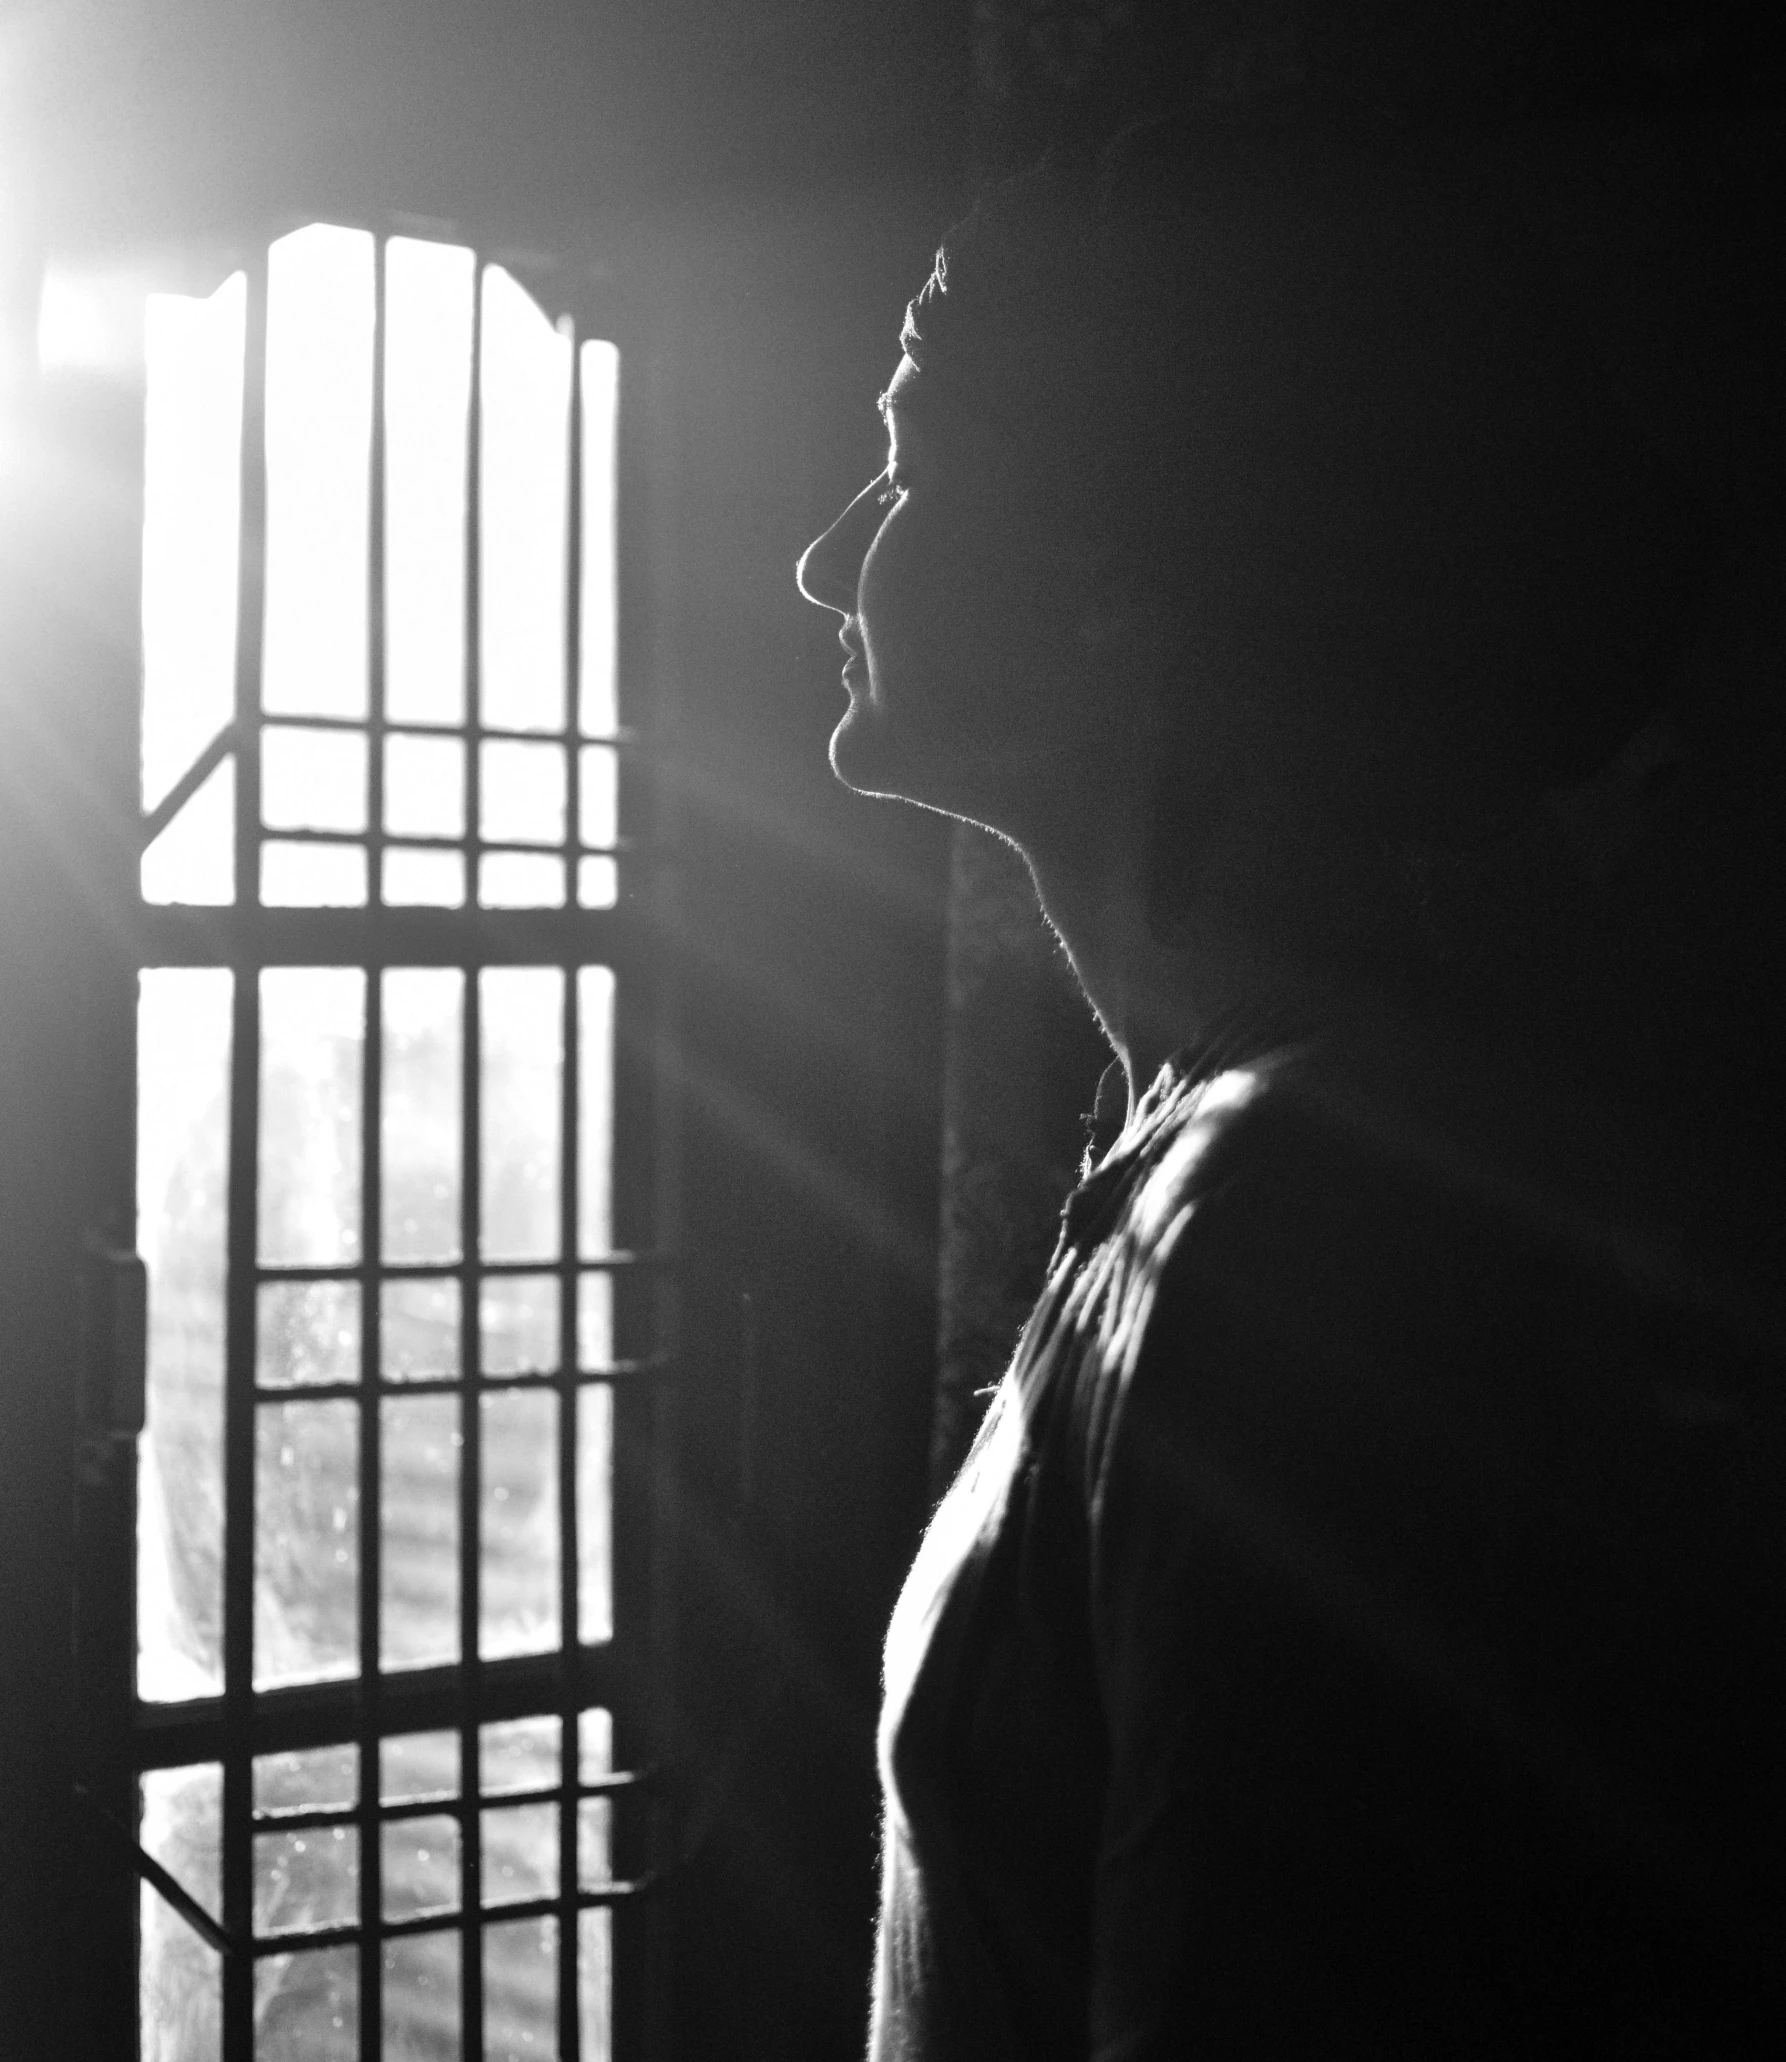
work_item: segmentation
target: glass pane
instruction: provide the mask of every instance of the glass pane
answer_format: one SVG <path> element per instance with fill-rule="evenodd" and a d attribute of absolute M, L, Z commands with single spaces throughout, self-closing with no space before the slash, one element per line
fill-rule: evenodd
<path fill-rule="evenodd" d="M 138 1695 L 163 1702 L 222 1693 L 224 1292 L 232 974 L 226 969 L 145 969 L 139 977 L 137 1113 L 137 1244 L 150 1280 L 146 1429 L 139 1442 L 137 1549 Z"/>
<path fill-rule="evenodd" d="M 387 1804 L 455 1797 L 460 1786 L 459 1735 L 455 1730 L 442 1730 L 386 1737 L 380 1744 L 380 1797 Z"/>
<path fill-rule="evenodd" d="M 459 838 L 465 831 L 465 747 L 461 739 L 397 734 L 388 737 L 385 744 L 384 795 L 385 829 L 393 834 Z"/>
<path fill-rule="evenodd" d="M 385 244 L 386 712 L 399 720 L 455 723 L 464 714 L 464 600 L 468 411 L 471 369 L 473 258 L 469 249 L 394 237 Z"/>
<path fill-rule="evenodd" d="M 346 845 L 275 842 L 263 843 L 261 854 L 260 901 L 266 907 L 360 907 L 367 902 L 367 857 L 362 847 Z"/>
<path fill-rule="evenodd" d="M 144 852 L 140 868 L 141 895 L 146 904 L 215 906 L 233 903 L 236 894 L 234 854 L 235 763 L 227 758 L 208 776 L 188 802 Z"/>
<path fill-rule="evenodd" d="M 263 1284 L 258 1293 L 257 1381 L 267 1386 L 352 1382 L 360 1380 L 360 1287 L 352 1282 L 277 1282 Z"/>
<path fill-rule="evenodd" d="M 254 1686 L 259 1690 L 288 1683 L 336 1679 L 356 1673 L 358 1653 L 358 1412 L 355 1403 L 331 1402 L 260 1405 L 257 1436 Z"/>
<path fill-rule="evenodd" d="M 483 1935 L 486 2062 L 537 2062 L 556 2053 L 557 1921 L 547 1917 L 489 1926 Z"/>
<path fill-rule="evenodd" d="M 460 1941 L 456 1931 L 439 1931 L 389 1941 L 383 1950 L 383 2062 L 455 2062 L 462 2052 L 460 2036 Z"/>
<path fill-rule="evenodd" d="M 255 1962 L 254 2011 L 256 2034 L 253 2062 L 358 2062 L 358 1980 L 356 1948 L 343 1948 L 261 1957 Z"/>
<path fill-rule="evenodd" d="M 565 631 L 570 345 L 514 278 L 493 265 L 484 272 L 481 384 L 481 696 L 483 721 L 499 727 L 526 730 L 559 730 L 565 722 Z"/>
<path fill-rule="evenodd" d="M 580 905 L 586 908 L 611 908 L 618 901 L 618 870 L 616 862 L 610 858 L 597 856 L 582 858 L 578 864 L 578 897 Z"/>
<path fill-rule="evenodd" d="M 360 1256 L 360 1101 L 365 975 L 357 968 L 265 968 L 260 977 L 261 1033 L 258 1255 L 266 1265 L 328 1265 L 355 1262 Z"/>
<path fill-rule="evenodd" d="M 592 1708 L 578 1714 L 579 1781 L 587 1783 L 601 1780 L 613 1772 L 612 1716 L 605 1708 Z"/>
<path fill-rule="evenodd" d="M 559 1360 L 559 1284 L 554 1276 L 485 1278 L 480 1299 L 482 1372 L 487 1376 L 556 1371 Z"/>
<path fill-rule="evenodd" d="M 140 2062 L 222 2062 L 222 1958 L 146 1883 L 139 1891 L 139 2002 Z"/>
<path fill-rule="evenodd" d="M 482 1903 L 487 1906 L 529 1901 L 558 1894 L 558 1806 L 554 1803 L 537 1803 L 482 1812 Z"/>
<path fill-rule="evenodd" d="M 445 1817 L 407 1818 L 386 1824 L 381 1831 L 383 1914 L 388 1921 L 458 1910 L 460 1899 L 461 1832 L 455 1819 Z"/>
<path fill-rule="evenodd" d="M 541 1715 L 518 1720 L 490 1723 L 480 1728 L 480 1787 L 485 1796 L 554 1787 L 561 1781 L 562 1719 L 555 1715 Z"/>
<path fill-rule="evenodd" d="M 480 834 L 486 841 L 562 845 L 566 834 L 566 756 L 562 747 L 495 739 L 480 747 Z"/>
<path fill-rule="evenodd" d="M 578 1638 L 586 1644 L 611 1639 L 613 1632 L 612 1570 L 613 1392 L 607 1383 L 582 1386 L 578 1392 L 577 1456 Z"/>
<path fill-rule="evenodd" d="M 579 835 L 582 844 L 600 847 L 613 847 L 618 834 L 617 786 L 617 755 L 613 748 L 604 746 L 585 746 L 580 754 Z"/>
<path fill-rule="evenodd" d="M 553 1260 L 560 1254 L 560 1086 L 563 974 L 557 968 L 487 968 L 481 972 L 482 1114 L 482 1253 L 489 1260 Z"/>
<path fill-rule="evenodd" d="M 614 1352 L 613 1335 L 613 1282 L 608 1272 L 582 1274 L 578 1286 L 578 1354 L 580 1367 L 587 1372 L 603 1370 L 612 1364 Z"/>
<path fill-rule="evenodd" d="M 361 717 L 366 711 L 368 519 L 373 327 L 373 238 L 365 233 L 318 223 L 275 241 L 269 249 L 266 363 L 266 531 L 263 696 L 268 711 Z"/>
<path fill-rule="evenodd" d="M 253 1925 L 258 1934 L 272 1934 L 353 1922 L 358 1916 L 359 1886 L 358 1829 L 347 1825 L 258 1834 L 254 1839 Z"/>
<path fill-rule="evenodd" d="M 581 2062 L 612 2062 L 612 1914 L 606 1909 L 586 1909 L 578 1914 L 579 2023 Z"/>
<path fill-rule="evenodd" d="M 580 350 L 582 442 L 580 725 L 586 735 L 607 735 L 616 728 L 617 558 L 616 552 L 618 351 L 612 343 L 591 339 Z"/>
<path fill-rule="evenodd" d="M 578 1808 L 578 1855 L 579 1887 L 583 1889 L 602 1889 L 612 1881 L 611 1838 L 611 1801 L 604 1797 L 581 1799 Z"/>
<path fill-rule="evenodd" d="M 460 1252 L 460 1164 L 463 973 L 455 968 L 391 969 L 383 975 L 382 1172 L 382 1255 L 387 1262 L 449 1261 Z"/>
<path fill-rule="evenodd" d="M 461 1442 L 458 1398 L 450 1396 L 386 1400 L 381 1406 L 381 1465 L 382 1535 L 380 1659 L 386 1669 L 448 1664 L 459 1660 L 458 1498 Z"/>
<path fill-rule="evenodd" d="M 368 743 L 363 733 L 267 725 L 261 738 L 261 798 L 263 823 L 270 828 L 360 832 L 367 828 Z"/>
<path fill-rule="evenodd" d="M 578 1199 L 580 1252 L 583 1258 L 602 1257 L 612 1250 L 613 1238 L 612 1205 L 613 1181 L 615 976 L 607 967 L 584 967 L 578 971 L 579 1051 L 579 1082 Z"/>
<path fill-rule="evenodd" d="M 141 1811 L 139 1837 L 142 1848 L 165 1868 L 215 1918 L 221 1918 L 221 1843 L 223 1776 L 221 1764 L 204 1764 L 143 1772 L 139 1784 Z"/>
<path fill-rule="evenodd" d="M 559 1646 L 559 1508 L 556 1453 L 557 1397 L 547 1390 L 494 1393 L 480 1398 L 482 1448 L 480 1649 L 486 1658 L 547 1651 Z"/>
<path fill-rule="evenodd" d="M 236 631 L 246 279 L 238 272 L 206 299 L 151 293 L 144 304 L 145 408 L 142 555 L 142 802 L 152 810 L 234 713 Z"/>
<path fill-rule="evenodd" d="M 311 1750 L 300 1750 L 256 1757 L 253 1764 L 252 1797 L 255 1811 L 277 1811 L 351 1808 L 358 1800 L 358 1748 L 350 1743 Z"/>
<path fill-rule="evenodd" d="M 561 908 L 565 901 L 565 865 L 561 858 L 525 853 L 503 852 L 483 855 L 478 866 L 478 897 L 480 906 L 487 908 Z"/>
<path fill-rule="evenodd" d="M 460 1366 L 460 1287 L 456 1280 L 385 1281 L 381 1293 L 381 1370 L 385 1381 L 458 1377 Z"/>
<path fill-rule="evenodd" d="M 382 860 L 381 883 L 382 900 L 389 906 L 461 907 L 465 900 L 465 860 L 458 852 L 397 847 L 385 849 Z"/>

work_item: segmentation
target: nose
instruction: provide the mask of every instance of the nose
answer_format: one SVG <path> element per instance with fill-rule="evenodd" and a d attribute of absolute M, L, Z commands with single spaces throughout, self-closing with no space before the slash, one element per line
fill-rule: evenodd
<path fill-rule="evenodd" d="M 839 515 L 829 528 L 806 548 L 796 567 L 796 582 L 803 597 L 818 605 L 848 616 L 856 610 L 858 575 L 876 525 L 867 519 L 876 512 L 872 498 L 878 482 L 871 482 Z"/>

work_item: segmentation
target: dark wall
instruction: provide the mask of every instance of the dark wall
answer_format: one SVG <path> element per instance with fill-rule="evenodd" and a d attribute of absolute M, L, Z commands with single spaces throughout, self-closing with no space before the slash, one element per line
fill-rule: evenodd
<path fill-rule="evenodd" d="M 872 397 L 895 363 L 897 319 L 950 212 L 967 62 L 960 6 L 795 3 L 475 6 L 470 0 L 181 0 L 134 11 L 80 1 L 0 18 L 0 165 L 25 203 L 13 219 L 39 254 L 124 250 L 256 233 L 293 216 L 419 214 L 497 246 L 560 252 L 637 316 L 655 341 L 632 364 L 648 463 L 637 503 L 651 596 L 643 659 L 676 705 L 664 758 L 679 818 L 687 1349 L 675 1504 L 683 1583 L 673 1783 L 685 1860 L 670 1890 L 672 2026 L 682 2055 L 839 2057 L 859 2051 L 874 1888 L 873 1726 L 881 1629 L 922 1516 L 933 1361 L 944 839 L 933 821 L 846 795 L 828 775 L 824 741 L 842 705 L 835 627 L 794 594 L 795 555 L 878 463 Z M 76 1330 L 69 1269 L 100 1142 L 77 1031 L 106 950 L 64 853 L 105 835 L 86 773 L 105 735 L 128 739 L 128 623 L 97 653 L 80 583 L 109 545 L 75 520 L 52 539 L 26 482 L 14 498 L 10 555 L 0 679 L 0 1075 L 7 1132 L 0 1265 L 5 1546 L 0 1759 L 9 1795 L 0 1874 L 0 2053 L 23 2062 L 71 2051 L 67 2000 L 81 1968 L 80 1876 L 67 1822 L 71 1497 Z M 16 239 L 0 272 L 25 277 Z M 45 563 L 67 591 L 46 603 Z"/>

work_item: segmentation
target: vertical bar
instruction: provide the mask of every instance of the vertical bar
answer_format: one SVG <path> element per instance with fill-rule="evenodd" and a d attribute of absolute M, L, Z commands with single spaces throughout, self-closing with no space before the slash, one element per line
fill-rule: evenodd
<path fill-rule="evenodd" d="M 480 1924 L 481 1840 L 479 1733 L 481 1690 L 479 1657 L 481 1456 L 479 1282 L 481 1199 L 481 996 L 478 965 L 468 959 L 465 970 L 461 1080 L 461 1463 L 460 1492 L 461 1979 L 462 2062 L 483 2062 L 483 1973 Z M 469 905 L 476 907 L 480 788 L 478 735 L 481 719 L 480 613 L 482 265 L 474 260 L 470 393 L 468 399 L 465 635 Z"/>
<path fill-rule="evenodd" d="M 232 1938 L 247 1939 L 252 1923 L 251 1741 L 253 1616 L 255 1567 L 255 1376 L 258 1171 L 259 1005 L 258 968 L 250 959 L 234 966 L 228 1192 L 225 1400 L 223 1925 Z M 244 380 L 240 557 L 236 668 L 237 779 L 236 866 L 238 900 L 258 902 L 259 757 L 265 521 L 265 390 L 267 259 L 262 250 L 248 269 Z M 237 1953 L 224 1961 L 224 2062 L 251 2062 L 253 2041 L 253 1965 L 249 1956 Z"/>
<path fill-rule="evenodd" d="M 369 696 L 368 891 L 370 908 L 382 906 L 383 792 L 385 705 L 386 412 L 385 399 L 387 239 L 379 235 L 374 241 L 372 403 L 369 466 L 368 573 L 368 692 Z"/>
<path fill-rule="evenodd" d="M 577 1471 L 578 1386 L 579 1128 L 580 1062 L 578 978 L 574 960 L 564 968 L 562 1101 L 560 1335 L 558 1438 L 562 1620 L 560 1675 L 563 1754 L 559 1822 L 560 1862 L 558 2032 L 560 2062 L 580 2062 L 578 1887 L 578 1651 L 579 1639 Z M 566 321 L 570 350 L 566 529 L 565 724 L 567 771 L 567 902 L 573 908 L 579 900 L 581 822 L 579 729 L 583 488 L 582 445 L 583 407 L 579 339 L 574 322 Z"/>

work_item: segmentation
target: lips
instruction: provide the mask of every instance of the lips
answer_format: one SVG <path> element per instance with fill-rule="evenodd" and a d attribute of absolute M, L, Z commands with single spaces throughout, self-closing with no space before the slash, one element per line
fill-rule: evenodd
<path fill-rule="evenodd" d="M 865 673 L 865 656 L 860 644 L 852 633 L 850 625 L 846 624 L 839 634 L 839 641 L 848 656 L 842 675 L 843 685 L 851 690 L 862 681 Z"/>

